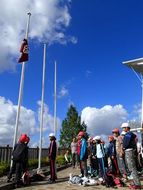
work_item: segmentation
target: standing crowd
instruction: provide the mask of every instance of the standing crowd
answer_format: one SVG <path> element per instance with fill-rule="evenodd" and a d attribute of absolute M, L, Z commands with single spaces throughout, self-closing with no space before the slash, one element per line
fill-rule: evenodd
<path fill-rule="evenodd" d="M 112 129 L 112 134 L 108 136 L 108 144 L 103 141 L 100 136 L 90 137 L 87 138 L 87 134 L 81 130 L 77 137 L 72 139 L 74 140 L 71 143 L 71 158 L 69 155 L 69 151 L 67 151 L 65 155 L 65 159 L 67 163 L 72 162 L 72 168 L 79 167 L 81 172 L 80 176 L 85 179 L 89 177 L 95 177 L 101 180 L 105 184 L 110 182 L 109 177 L 114 176 L 114 178 L 118 177 L 121 181 L 125 182 L 132 179 L 132 182 L 129 187 L 133 189 L 141 189 L 141 184 L 139 176 L 141 174 L 143 166 L 142 157 L 142 149 L 138 142 L 137 137 L 134 133 L 130 131 L 130 127 L 128 123 L 124 123 L 121 125 L 122 133 L 118 128 Z M 12 175 L 15 171 L 16 175 L 15 182 L 17 187 L 21 186 L 21 178 L 22 174 L 28 172 L 28 145 L 30 138 L 25 134 L 20 136 L 18 143 L 15 146 L 12 155 L 12 161 L 13 161 L 11 169 L 8 175 L 8 183 L 12 177 Z M 55 166 L 57 151 L 57 147 L 55 135 L 52 132 L 49 136 L 50 143 L 48 157 L 49 155 L 50 169 L 50 176 L 49 183 L 54 183 L 57 178 L 56 171 L 56 164 Z"/>
<path fill-rule="evenodd" d="M 130 127 L 128 123 L 124 123 L 121 125 L 122 133 L 118 128 L 112 129 L 112 134 L 108 136 L 109 143 L 107 144 L 102 140 L 100 136 L 90 137 L 88 139 L 86 133 L 82 131 L 78 134 L 77 140 L 74 138 L 71 144 L 72 164 L 74 169 L 76 163 L 79 163 L 80 168 L 81 172 L 81 176 L 87 178 L 90 176 L 98 177 L 98 179 L 103 180 L 103 183 L 108 183 L 108 177 L 112 175 L 115 179 L 116 177 L 125 183 L 127 180 L 132 180 L 132 183 L 128 186 L 132 189 L 141 189 L 140 177 L 143 165 L 142 160 L 142 150 L 137 138 L 137 137 L 134 133 L 130 131 Z"/>

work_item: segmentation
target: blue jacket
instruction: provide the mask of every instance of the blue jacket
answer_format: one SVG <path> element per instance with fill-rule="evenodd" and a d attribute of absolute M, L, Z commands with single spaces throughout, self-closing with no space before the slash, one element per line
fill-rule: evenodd
<path fill-rule="evenodd" d="M 81 142 L 80 155 L 80 160 L 83 161 L 87 159 L 88 157 L 87 144 L 86 140 L 83 138 L 82 138 Z"/>
<path fill-rule="evenodd" d="M 108 152 L 107 153 L 109 157 L 114 156 L 116 155 L 115 146 L 115 141 L 111 141 L 113 142 L 110 142 L 108 148 Z"/>
<path fill-rule="evenodd" d="M 123 147 L 125 150 L 130 148 L 135 149 L 136 149 L 136 144 L 135 140 L 136 136 L 135 134 L 129 131 L 129 132 L 126 133 L 123 139 Z"/>

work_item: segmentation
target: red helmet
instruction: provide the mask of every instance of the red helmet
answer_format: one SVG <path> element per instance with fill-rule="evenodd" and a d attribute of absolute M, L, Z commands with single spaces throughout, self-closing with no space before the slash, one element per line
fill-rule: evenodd
<path fill-rule="evenodd" d="M 119 129 L 117 128 L 116 128 L 112 130 L 112 133 L 119 133 Z"/>
<path fill-rule="evenodd" d="M 29 142 L 30 138 L 26 135 L 28 134 L 21 134 L 20 139 L 19 137 L 19 142 L 24 143 Z"/>
<path fill-rule="evenodd" d="M 83 131 L 80 131 L 78 135 L 79 136 L 83 137 L 85 134 Z"/>
<path fill-rule="evenodd" d="M 111 138 L 109 139 L 114 140 L 114 136 L 110 135 L 109 134 L 108 139 Z"/>

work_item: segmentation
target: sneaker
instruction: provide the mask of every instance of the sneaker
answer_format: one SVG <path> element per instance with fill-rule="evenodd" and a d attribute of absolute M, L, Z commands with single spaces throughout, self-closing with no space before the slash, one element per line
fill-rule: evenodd
<path fill-rule="evenodd" d="M 15 184 L 15 188 L 19 188 L 24 187 L 24 184 L 22 182 L 18 182 Z"/>
<path fill-rule="evenodd" d="M 121 178 L 121 179 L 125 184 L 127 182 L 127 178 Z"/>
<path fill-rule="evenodd" d="M 85 175 L 83 178 L 82 176 L 82 180 L 86 182 L 89 180 Z"/>
<path fill-rule="evenodd" d="M 99 181 L 102 182 L 104 181 L 102 177 L 98 178 Z"/>
<path fill-rule="evenodd" d="M 132 175 L 128 176 L 127 177 L 128 180 L 133 180 L 133 179 Z"/>
<path fill-rule="evenodd" d="M 15 184 L 15 188 L 21 188 L 22 186 L 23 185 L 17 184 Z"/>
<path fill-rule="evenodd" d="M 52 184 L 55 183 L 55 180 L 50 180 L 52 179 L 48 180 L 48 184 Z"/>

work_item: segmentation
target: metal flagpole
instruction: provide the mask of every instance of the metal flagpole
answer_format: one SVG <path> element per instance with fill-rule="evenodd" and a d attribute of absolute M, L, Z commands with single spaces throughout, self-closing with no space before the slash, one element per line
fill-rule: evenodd
<path fill-rule="evenodd" d="M 57 83 L 56 85 L 57 81 L 57 64 L 55 60 L 55 67 L 54 80 L 54 133 L 56 138 L 57 136 L 57 115 L 56 117 L 57 107 L 56 103 L 57 95 L 57 88 L 56 90 L 57 86 L 56 88 Z"/>
<path fill-rule="evenodd" d="M 55 65 L 54 70 L 54 133 L 57 140 L 57 64 L 55 60 L 55 64 L 54 67 Z M 57 166 L 55 162 L 55 172 L 57 178 Z M 58 145 L 57 147 L 57 154 L 58 152 Z"/>
<path fill-rule="evenodd" d="M 44 93 L 45 79 L 46 62 L 46 44 L 44 44 L 44 48 L 43 59 L 43 71 L 42 86 L 42 90 L 41 105 L 41 112 L 40 127 L 40 135 L 39 150 L 39 155 L 38 166 L 38 170 L 42 169 L 41 168 L 41 160 L 42 146 L 42 140 L 43 126 L 43 120 L 44 106 Z"/>
<path fill-rule="evenodd" d="M 19 93 L 18 104 L 17 112 L 16 121 L 14 134 L 13 145 L 13 150 L 14 148 L 14 147 L 17 141 L 18 128 L 19 122 L 20 113 L 21 103 L 23 91 L 24 81 L 25 64 L 25 63 L 24 61 L 22 64 L 21 78 L 20 83 Z M 30 20 L 31 13 L 27 13 L 28 15 L 27 24 L 26 28 L 25 39 L 28 39 L 29 28 Z M 11 167 L 12 165 L 12 160 L 11 162 Z"/>

